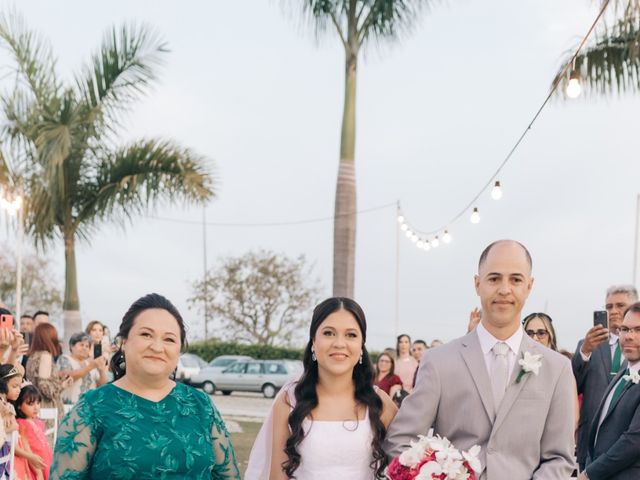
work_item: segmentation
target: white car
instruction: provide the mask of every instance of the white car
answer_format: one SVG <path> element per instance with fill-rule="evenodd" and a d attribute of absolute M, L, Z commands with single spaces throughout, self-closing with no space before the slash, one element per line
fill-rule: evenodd
<path fill-rule="evenodd" d="M 199 373 L 201 369 L 207 366 L 207 363 L 197 355 L 189 353 L 184 353 L 180 355 L 176 371 L 176 380 L 185 383 L 191 383 L 191 378 L 195 375 Z"/>

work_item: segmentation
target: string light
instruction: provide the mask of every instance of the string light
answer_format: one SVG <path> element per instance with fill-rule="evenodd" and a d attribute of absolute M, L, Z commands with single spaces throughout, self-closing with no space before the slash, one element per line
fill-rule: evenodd
<path fill-rule="evenodd" d="M 479 211 L 477 207 L 474 207 L 473 211 L 470 218 L 471 223 L 472 223 L 476 224 L 480 222 L 480 216 Z"/>
<path fill-rule="evenodd" d="M 491 192 L 491 196 L 494 200 L 498 200 L 502 198 L 503 194 L 500 181 L 496 181 L 493 188 Z"/>
<path fill-rule="evenodd" d="M 431 241 L 431 244 L 433 248 L 437 248 L 440 244 L 438 236 L 434 236 L 436 237 Z"/>
<path fill-rule="evenodd" d="M 408 225 L 405 223 L 404 222 L 401 226 L 401 230 L 403 231 L 407 231 L 408 229 Z"/>
<path fill-rule="evenodd" d="M 398 223 L 403 224 L 405 219 L 403 215 L 398 215 L 397 219 Z"/>
<path fill-rule="evenodd" d="M 446 231 L 445 229 L 444 234 L 442 239 L 444 243 L 448 244 L 451 242 L 452 238 L 447 229 Z"/>
<path fill-rule="evenodd" d="M 568 83 L 566 89 L 566 93 L 569 98 L 574 99 L 581 95 L 581 89 L 580 76 L 577 70 L 573 70 L 570 75 Z"/>

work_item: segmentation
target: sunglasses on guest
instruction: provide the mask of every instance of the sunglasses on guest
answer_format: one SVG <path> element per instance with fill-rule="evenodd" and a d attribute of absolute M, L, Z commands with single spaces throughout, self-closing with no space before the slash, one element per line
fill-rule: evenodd
<path fill-rule="evenodd" d="M 532 338 L 537 337 L 538 339 L 542 339 L 546 338 L 549 334 L 548 330 L 543 329 L 535 330 L 529 329 L 525 330 L 525 331 L 528 336 Z"/>

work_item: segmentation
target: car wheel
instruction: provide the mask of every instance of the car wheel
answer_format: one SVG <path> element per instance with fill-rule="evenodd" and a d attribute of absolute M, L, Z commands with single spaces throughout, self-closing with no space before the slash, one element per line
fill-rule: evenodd
<path fill-rule="evenodd" d="M 225 391 L 222 391 L 222 394 L 226 396 L 227 396 L 231 395 L 232 391 L 227 390 L 223 390 Z"/>
<path fill-rule="evenodd" d="M 211 382 L 209 381 L 205 381 L 203 384 L 203 389 L 207 394 L 212 395 L 215 393 L 216 389 L 215 385 Z"/>
<path fill-rule="evenodd" d="M 276 392 L 276 388 L 274 385 L 270 384 L 267 384 L 263 385 L 262 390 L 263 395 L 267 398 L 272 398 L 275 396 Z"/>

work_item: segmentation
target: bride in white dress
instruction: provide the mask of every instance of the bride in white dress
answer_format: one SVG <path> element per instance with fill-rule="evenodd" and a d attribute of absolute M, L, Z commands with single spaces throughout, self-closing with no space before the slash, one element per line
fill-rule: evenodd
<path fill-rule="evenodd" d="M 286 480 L 292 478 L 300 480 L 324 480 L 328 479 L 371 480 L 382 476 L 385 463 L 385 455 L 381 446 L 386 429 L 398 410 L 387 394 L 373 386 L 373 367 L 365 347 L 366 323 L 363 311 L 354 300 L 339 297 L 327 299 L 315 308 L 310 328 L 310 334 L 303 361 L 305 369 L 299 381 L 284 387 L 275 400 L 270 417 L 263 426 L 253 447 L 245 476 L 245 480 Z"/>

